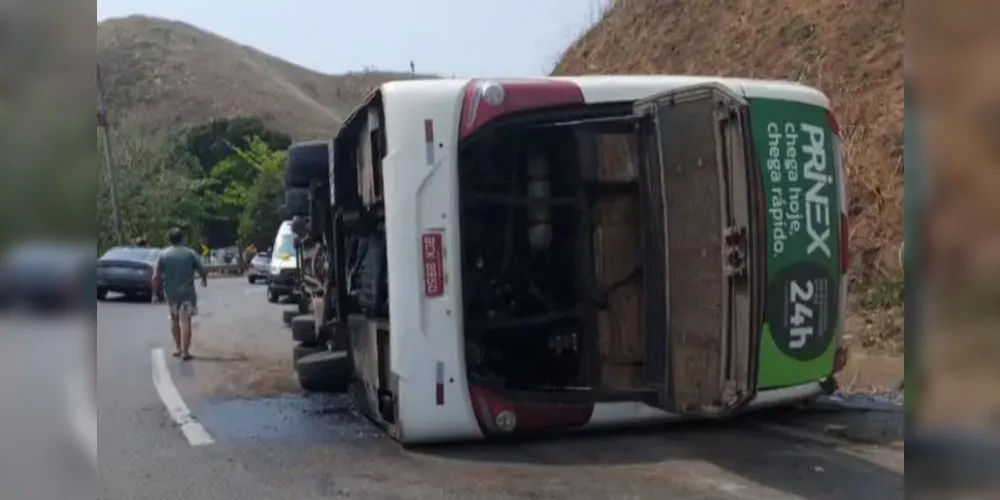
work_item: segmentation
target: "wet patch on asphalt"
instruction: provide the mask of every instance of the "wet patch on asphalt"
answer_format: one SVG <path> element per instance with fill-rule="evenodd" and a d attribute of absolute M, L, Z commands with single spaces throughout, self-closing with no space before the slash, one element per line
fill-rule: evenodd
<path fill-rule="evenodd" d="M 638 429 L 507 443 L 452 444 L 404 450 L 358 413 L 347 396 L 289 395 L 265 399 L 206 401 L 198 416 L 220 444 L 236 444 L 235 449 L 253 450 L 252 472 L 274 481 L 287 480 L 297 485 L 310 484 L 322 496 L 372 498 L 567 498 L 593 499 L 616 498 L 653 498 L 667 491 L 681 498 L 794 498 L 837 499 L 864 492 L 859 498 L 902 498 L 902 473 L 804 439 L 755 431 L 754 419 L 739 419 L 729 423 L 684 423 L 657 429 Z"/>
<path fill-rule="evenodd" d="M 219 441 L 240 442 L 280 441 L 284 443 L 321 443 L 381 440 L 384 436 L 373 424 L 360 414 L 346 396 L 324 395 L 288 395 L 274 398 L 252 400 L 236 399 L 208 401 L 199 411 L 199 420 Z"/>
<path fill-rule="evenodd" d="M 800 408 L 790 407 L 772 409 L 748 416 L 762 423 L 777 424 L 855 443 L 887 446 L 893 448 L 903 447 L 905 415 L 903 409 L 901 394 L 886 393 L 884 394 L 840 394 L 833 396 L 819 398 L 811 404 L 807 404 Z"/>

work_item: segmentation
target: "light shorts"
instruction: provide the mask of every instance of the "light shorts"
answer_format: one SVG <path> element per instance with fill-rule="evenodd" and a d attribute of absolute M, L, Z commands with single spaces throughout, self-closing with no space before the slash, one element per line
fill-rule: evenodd
<path fill-rule="evenodd" d="M 168 301 L 169 312 L 169 316 L 172 320 L 175 317 L 192 317 L 198 315 L 197 305 L 196 301 L 184 301 L 178 302 Z"/>

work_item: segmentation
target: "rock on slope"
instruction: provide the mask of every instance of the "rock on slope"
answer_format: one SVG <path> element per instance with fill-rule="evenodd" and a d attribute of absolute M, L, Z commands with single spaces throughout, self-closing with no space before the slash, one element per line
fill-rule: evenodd
<path fill-rule="evenodd" d="M 897 253 L 902 240 L 902 71 L 903 65 L 902 0 L 878 0 L 846 2 L 842 0 L 616 0 L 599 21 L 565 52 L 554 74 L 621 73 L 700 74 L 795 80 L 820 88 L 830 96 L 845 135 L 845 165 L 848 170 L 852 224 L 851 243 L 856 265 L 864 275 L 899 272 Z"/>
<path fill-rule="evenodd" d="M 371 72 L 340 75 L 327 75 L 309 70 L 181 22 L 141 16 L 112 19 L 97 24 L 97 54 L 106 88 L 105 93 L 110 115 L 119 119 L 123 125 L 149 130 L 160 130 L 203 123 L 211 119 L 247 115 L 258 116 L 271 126 L 300 139 L 329 136 L 341 119 L 373 86 L 388 80 L 413 77 L 407 73 Z"/>

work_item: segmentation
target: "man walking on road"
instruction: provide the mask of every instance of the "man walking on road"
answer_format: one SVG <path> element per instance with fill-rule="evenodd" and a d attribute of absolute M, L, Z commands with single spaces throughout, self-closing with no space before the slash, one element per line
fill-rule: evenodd
<path fill-rule="evenodd" d="M 154 284 L 162 284 L 165 297 L 168 304 L 172 335 L 176 346 L 173 356 L 186 360 L 193 359 L 189 352 L 192 333 L 192 319 L 197 313 L 197 295 L 193 278 L 196 273 L 200 276 L 203 287 L 207 286 L 207 272 L 204 268 L 201 259 L 195 251 L 184 245 L 182 230 L 174 228 L 169 232 L 168 239 L 170 246 L 161 253 L 154 274 Z"/>

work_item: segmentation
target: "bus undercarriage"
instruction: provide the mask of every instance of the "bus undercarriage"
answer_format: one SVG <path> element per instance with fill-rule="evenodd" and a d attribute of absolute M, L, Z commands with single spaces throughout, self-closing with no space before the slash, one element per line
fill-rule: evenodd
<path fill-rule="evenodd" d="M 729 413 L 748 401 L 755 389 L 756 331 L 748 326 L 762 323 L 762 292 L 754 287 L 762 267 L 753 255 L 762 235 L 752 231 L 754 197 L 742 158 L 728 150 L 742 145 L 740 115 L 734 111 L 729 124 L 715 118 L 713 106 L 723 101 L 703 91 L 699 98 L 640 114 L 634 103 L 581 106 L 521 114 L 497 120 L 460 145 L 459 172 L 466 355 L 470 384 L 511 400 L 562 403 L 630 400 L 694 414 Z M 673 157 L 666 140 L 683 141 L 685 158 Z M 672 171 L 666 167 L 671 161 L 700 168 Z"/>
<path fill-rule="evenodd" d="M 599 135 L 588 129 L 550 126 L 559 116 L 536 116 L 518 123 L 500 125 L 462 145 L 459 164 L 466 357 L 470 377 L 475 384 L 513 392 L 562 392 L 582 396 L 581 391 L 627 389 L 629 379 L 641 376 L 644 349 L 641 342 L 638 295 L 641 267 L 636 251 L 639 198 L 626 128 L 621 134 L 603 136 L 605 144 L 618 149 L 604 152 L 619 155 L 618 171 L 599 171 L 610 163 L 597 161 Z M 631 105 L 620 111 L 631 115 Z"/>

